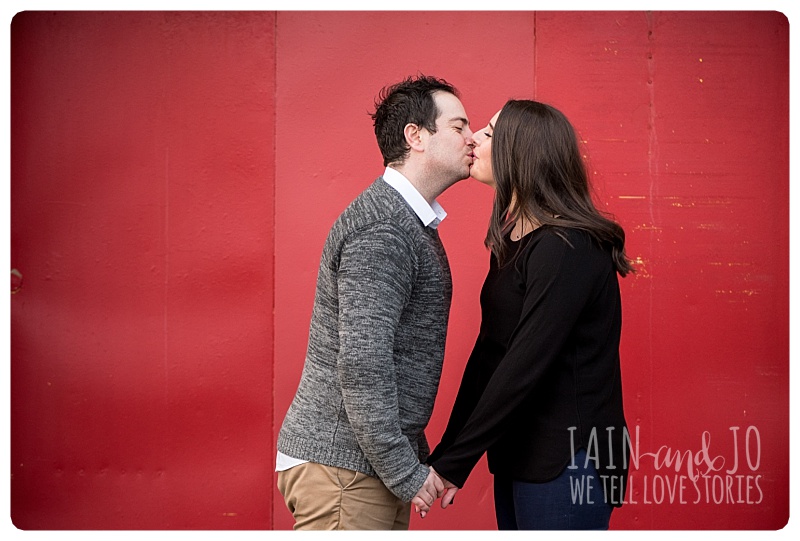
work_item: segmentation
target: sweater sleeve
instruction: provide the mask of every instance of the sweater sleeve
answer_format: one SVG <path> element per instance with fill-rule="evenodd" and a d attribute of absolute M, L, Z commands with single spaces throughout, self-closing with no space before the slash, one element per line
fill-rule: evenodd
<path fill-rule="evenodd" d="M 484 452 L 510 428 L 506 422 L 514 412 L 537 388 L 544 374 L 550 369 L 562 350 L 573 327 L 592 292 L 593 280 L 588 274 L 580 258 L 587 248 L 582 245 L 570 246 L 554 233 L 549 232 L 526 254 L 526 287 L 520 319 L 512 335 L 507 352 L 500 362 L 471 414 L 453 442 L 430 462 L 438 473 L 461 488 L 469 474 Z"/>
<path fill-rule="evenodd" d="M 422 486 L 428 472 L 406 436 L 402 433 L 398 402 L 398 388 L 393 356 L 395 332 L 404 307 L 412 292 L 415 274 L 415 254 L 401 233 L 389 224 L 377 224 L 355 234 L 345 242 L 341 252 L 337 280 L 339 303 L 339 326 L 340 348 L 337 359 L 338 376 L 347 418 L 367 459 L 387 488 L 403 501 L 410 501 Z"/>

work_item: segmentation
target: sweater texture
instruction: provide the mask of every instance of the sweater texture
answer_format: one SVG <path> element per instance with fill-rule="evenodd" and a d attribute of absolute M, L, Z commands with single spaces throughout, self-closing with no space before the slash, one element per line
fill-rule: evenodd
<path fill-rule="evenodd" d="M 400 500 L 410 501 L 423 485 L 429 470 L 423 463 L 430 452 L 424 432 L 431 415 L 441 373 L 452 290 L 450 270 L 444 248 L 435 229 L 424 226 L 399 193 L 379 177 L 344 210 L 330 230 L 321 257 L 305 362 L 299 386 L 279 432 L 277 450 L 295 458 L 356 471 L 379 478 Z"/>

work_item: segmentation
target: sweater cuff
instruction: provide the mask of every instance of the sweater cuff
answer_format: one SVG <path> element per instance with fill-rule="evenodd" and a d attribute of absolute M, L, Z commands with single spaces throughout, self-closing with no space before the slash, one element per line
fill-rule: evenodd
<path fill-rule="evenodd" d="M 393 486 L 387 488 L 400 499 L 405 502 L 410 502 L 416 495 L 422 487 L 429 473 L 429 468 L 423 464 L 419 464 L 409 476 L 399 483 Z"/>

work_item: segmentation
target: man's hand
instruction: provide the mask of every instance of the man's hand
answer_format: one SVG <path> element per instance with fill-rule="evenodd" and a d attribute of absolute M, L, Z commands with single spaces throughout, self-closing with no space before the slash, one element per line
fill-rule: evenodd
<path fill-rule="evenodd" d="M 453 503 L 454 498 L 459 489 L 457 486 L 443 478 L 436 472 L 431 467 L 431 471 L 436 475 L 436 477 L 440 480 L 444 487 L 444 491 L 442 496 L 441 505 L 443 509 L 449 505 Z"/>
<path fill-rule="evenodd" d="M 439 476 L 430 467 L 428 476 L 423 485 L 413 499 L 411 503 L 415 506 L 415 511 L 419 513 L 423 519 L 429 511 L 431 506 L 437 498 L 441 497 L 444 492 L 445 488 L 444 484 Z"/>

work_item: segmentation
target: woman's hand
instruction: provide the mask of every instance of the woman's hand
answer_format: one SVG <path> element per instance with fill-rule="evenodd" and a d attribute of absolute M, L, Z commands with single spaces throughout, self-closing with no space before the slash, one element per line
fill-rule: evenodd
<path fill-rule="evenodd" d="M 459 489 L 456 485 L 443 478 L 431 467 L 431 470 L 443 484 L 444 490 L 442 495 L 441 506 L 444 509 L 449 505 L 453 503 L 455 496 Z"/>

